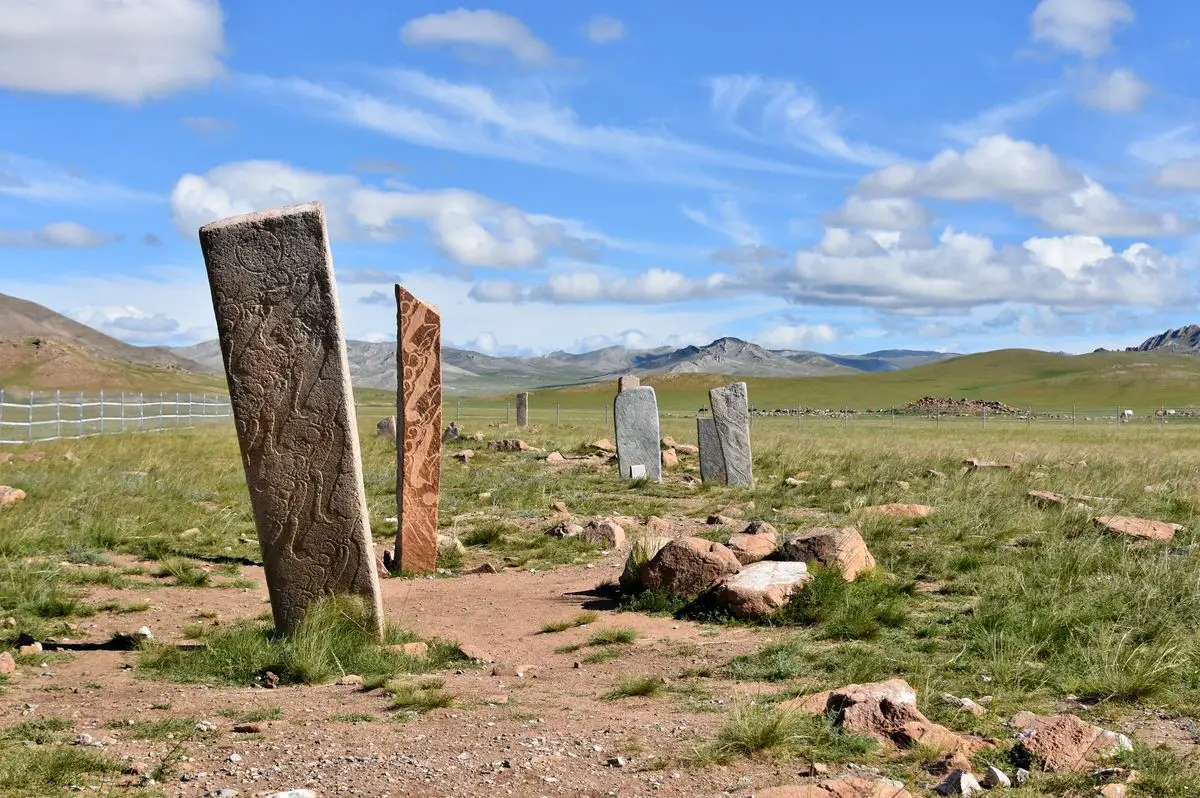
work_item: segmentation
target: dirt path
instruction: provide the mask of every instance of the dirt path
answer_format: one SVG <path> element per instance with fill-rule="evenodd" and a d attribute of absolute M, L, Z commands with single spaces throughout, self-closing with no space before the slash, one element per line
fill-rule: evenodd
<path fill-rule="evenodd" d="M 70 717 L 76 730 L 104 742 L 107 751 L 146 772 L 169 754 L 173 740 L 135 741 L 108 727 L 109 722 L 184 717 L 214 722 L 220 732 L 213 740 L 189 742 L 190 756 L 161 787 L 170 795 L 205 796 L 230 788 L 243 797 L 303 786 L 321 795 L 388 796 L 534 796 L 747 795 L 753 788 L 794 780 L 805 763 L 784 767 L 746 761 L 734 767 L 689 765 L 688 758 L 698 743 L 710 738 L 728 710 L 763 687 L 716 679 L 680 679 L 685 668 L 721 668 L 732 656 L 752 650 L 774 636 L 769 630 L 715 627 L 616 611 L 591 589 L 618 574 L 619 554 L 585 565 L 544 572 L 506 571 L 500 574 L 383 582 L 387 615 L 425 636 L 443 636 L 491 652 L 498 663 L 446 673 L 445 688 L 458 696 L 458 705 L 399 722 L 381 693 L 334 685 L 275 689 L 180 686 L 136 676 L 134 653 L 87 650 L 68 659 L 47 654 L 45 667 L 24 667 L 0 702 L 5 724 L 45 717 Z M 161 640 L 183 641 L 181 628 L 207 610 L 226 620 L 255 616 L 267 608 L 260 569 L 245 568 L 259 589 L 159 588 L 143 595 L 97 589 L 92 600 L 146 598 L 153 604 L 148 612 L 119 616 L 102 615 L 82 625 L 78 637 L 94 642 L 147 623 Z M 596 627 L 633 626 L 641 636 L 614 661 L 575 665 L 595 648 L 560 654 L 555 649 L 586 640 Z M 676 688 L 661 697 L 602 700 L 622 675 L 664 677 Z M 237 734 L 221 711 L 282 707 L 282 719 L 261 723 L 258 734 Z M 544 623 L 571 617 L 584 608 L 601 612 L 598 623 L 554 634 L 538 633 Z M 375 716 L 375 722 L 334 721 L 352 715 Z"/>

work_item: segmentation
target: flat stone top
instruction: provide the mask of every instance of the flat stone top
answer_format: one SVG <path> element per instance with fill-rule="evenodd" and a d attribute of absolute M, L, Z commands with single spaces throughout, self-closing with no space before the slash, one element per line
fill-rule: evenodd
<path fill-rule="evenodd" d="M 436 307 L 415 296 L 400 284 L 394 284 L 395 295 L 397 302 L 413 303 L 423 307 L 440 322 L 440 313 Z M 310 203 L 306 205 L 291 206 L 291 208 L 297 209 L 301 209 L 315 205 L 319 210 L 321 207 L 319 203 Z"/>
<path fill-rule="evenodd" d="M 728 584 L 750 589 L 767 590 L 776 585 L 792 585 L 810 578 L 806 564 L 802 562 L 778 561 L 761 561 L 745 567 L 729 580 Z"/>
<path fill-rule="evenodd" d="M 324 222 L 325 215 L 323 205 L 319 202 L 310 202 L 268 209 L 226 218 L 203 225 L 200 229 L 202 233 L 216 230 L 296 215 L 315 214 Z"/>

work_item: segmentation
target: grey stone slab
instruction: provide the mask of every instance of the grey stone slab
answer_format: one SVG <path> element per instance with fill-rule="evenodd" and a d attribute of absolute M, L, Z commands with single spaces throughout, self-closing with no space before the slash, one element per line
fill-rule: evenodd
<path fill-rule="evenodd" d="M 651 386 L 633 388 L 617 394 L 614 403 L 614 414 L 619 473 L 622 479 L 633 479 L 634 466 L 640 465 L 645 467 L 645 477 L 659 483 L 662 477 L 660 446 L 660 424 L 655 391 Z"/>
<path fill-rule="evenodd" d="M 700 473 L 702 481 L 706 483 L 725 484 L 726 478 L 725 465 L 716 429 L 715 421 L 711 418 L 697 418 L 697 431 L 699 450 Z"/>
<path fill-rule="evenodd" d="M 637 376 L 631 375 L 624 375 L 619 377 L 618 386 L 618 392 L 622 392 L 636 387 L 640 387 L 640 380 Z"/>
<path fill-rule="evenodd" d="M 751 450 L 747 384 L 739 381 L 722 388 L 715 388 L 710 391 L 710 402 L 725 469 L 727 486 L 750 486 L 754 485 Z"/>
<path fill-rule="evenodd" d="M 528 392 L 524 392 L 516 394 L 516 425 L 519 427 L 524 427 L 528 425 L 528 414 L 529 396 Z"/>
<path fill-rule="evenodd" d="M 357 594 L 363 598 L 376 632 L 382 634 L 383 616 L 363 480 L 356 416 L 323 209 L 315 202 L 229 218 L 201 227 L 199 237 L 210 285 L 222 354 L 276 628 L 285 633 L 293 631 L 314 599 L 329 594 Z"/>

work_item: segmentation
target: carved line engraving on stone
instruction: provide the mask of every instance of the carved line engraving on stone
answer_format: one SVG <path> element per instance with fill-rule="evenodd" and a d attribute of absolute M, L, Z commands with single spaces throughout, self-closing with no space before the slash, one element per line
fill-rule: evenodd
<path fill-rule="evenodd" d="M 395 561 L 404 573 L 430 572 L 436 568 L 441 445 L 441 325 L 439 312 L 396 284 L 398 332 L 397 357 L 398 374 L 397 429 L 397 503 L 399 526 L 397 535 Z"/>
<path fill-rule="evenodd" d="M 312 600 L 327 594 L 350 593 L 363 596 L 377 633 L 382 633 L 382 611 L 370 537 L 353 402 L 348 401 L 350 381 L 322 209 L 315 203 L 221 220 L 200 229 L 200 241 L 207 269 L 241 453 L 260 542 L 276 627 L 287 634 L 296 627 Z"/>

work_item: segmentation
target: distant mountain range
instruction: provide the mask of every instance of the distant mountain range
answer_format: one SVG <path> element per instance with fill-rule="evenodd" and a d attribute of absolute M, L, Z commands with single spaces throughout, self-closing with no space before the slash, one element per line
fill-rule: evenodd
<path fill-rule="evenodd" d="M 1141 351 L 1146 352 L 1155 351 L 1179 354 L 1200 354 L 1200 325 L 1190 325 L 1177 329 L 1169 330 L 1147 339 L 1137 347 L 1130 347 L 1125 351 Z"/>
<path fill-rule="evenodd" d="M 925 351 L 886 350 L 859 356 L 826 355 L 808 351 L 772 350 L 732 337 L 724 337 L 704 346 L 635 350 L 617 346 L 576 354 L 559 351 L 539 356 L 500 357 L 449 347 L 442 350 L 443 383 L 450 394 L 583 384 L 614 378 L 627 372 L 642 375 L 693 373 L 788 377 L 894 371 L 955 356 Z M 372 343 L 349 340 L 347 347 L 353 384 L 359 387 L 393 389 L 396 378 L 394 342 Z M 173 350 L 180 357 L 200 364 L 210 371 L 219 372 L 222 368 L 219 344 L 215 340 Z"/>

